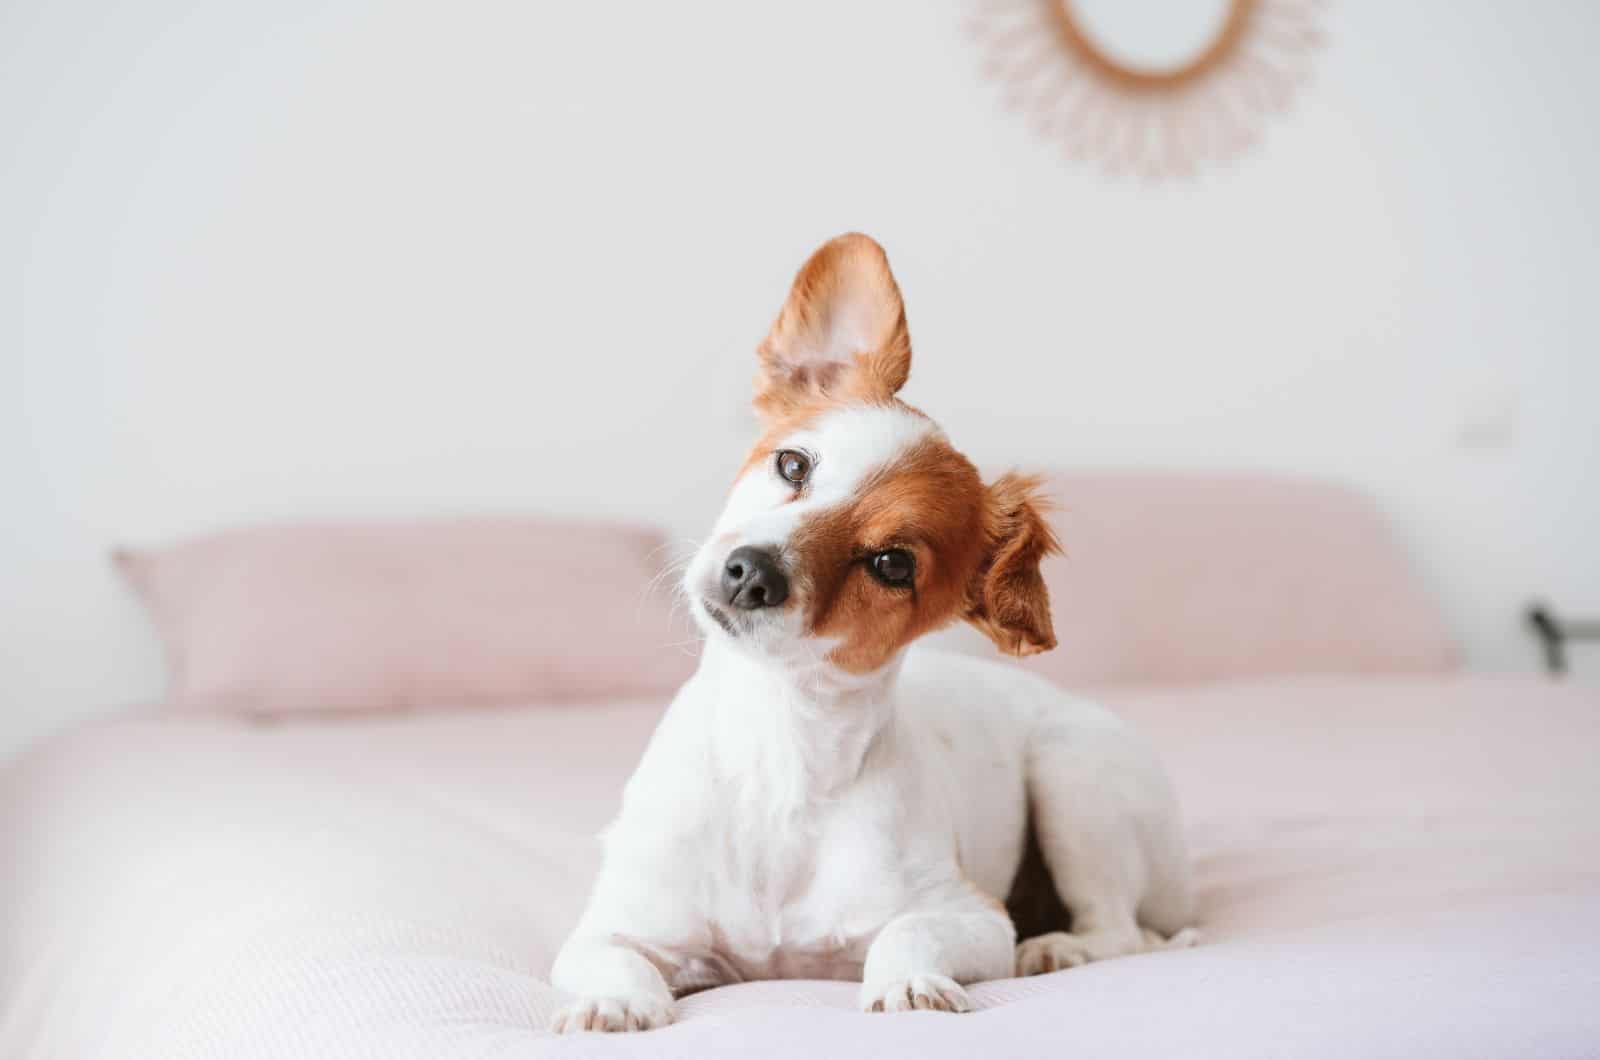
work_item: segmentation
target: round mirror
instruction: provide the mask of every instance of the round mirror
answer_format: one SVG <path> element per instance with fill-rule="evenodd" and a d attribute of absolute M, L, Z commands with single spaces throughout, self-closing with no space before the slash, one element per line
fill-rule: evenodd
<path fill-rule="evenodd" d="M 1221 53 L 1241 28 L 1251 5 L 1250 0 L 1054 0 L 1062 22 L 1061 31 L 1072 36 L 1072 45 L 1096 57 L 1118 75 L 1147 79 L 1155 83 L 1171 83 L 1203 67 L 1212 57 Z"/>
<path fill-rule="evenodd" d="M 1320 42 L 1320 0 L 981 0 L 973 25 L 987 55 L 987 68 L 1007 86 L 1009 99 L 1031 115 L 1043 134 L 1063 144 L 1070 157 L 1100 162 L 1107 170 L 1154 176 L 1191 173 L 1201 164 L 1231 157 L 1255 140 L 1270 114 L 1284 110 L 1305 76 L 1310 54 Z"/>

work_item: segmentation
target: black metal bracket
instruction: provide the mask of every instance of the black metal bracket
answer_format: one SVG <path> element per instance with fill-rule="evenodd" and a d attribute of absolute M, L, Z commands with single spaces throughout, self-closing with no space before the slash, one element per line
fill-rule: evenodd
<path fill-rule="evenodd" d="M 1541 643 L 1547 669 L 1552 674 L 1559 675 L 1567 672 L 1567 655 L 1566 646 L 1568 641 L 1585 640 L 1600 641 L 1600 621 L 1565 620 L 1558 618 L 1548 605 L 1536 601 L 1526 609 L 1526 621 Z"/>

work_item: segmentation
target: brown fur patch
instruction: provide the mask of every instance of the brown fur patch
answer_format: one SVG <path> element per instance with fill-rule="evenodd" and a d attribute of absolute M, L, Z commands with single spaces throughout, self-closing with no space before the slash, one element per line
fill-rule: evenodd
<path fill-rule="evenodd" d="M 866 479 L 850 502 L 813 516 L 800 526 L 790 544 L 805 582 L 807 633 L 840 639 L 829 660 L 849 672 L 864 673 L 879 668 L 912 639 L 962 616 L 969 586 L 983 559 L 985 490 L 974 466 L 940 438 L 919 441 L 891 464 Z M 869 571 L 866 563 L 875 551 L 901 547 L 914 555 L 916 571 L 912 588 L 883 586 Z"/>
<path fill-rule="evenodd" d="M 989 558 L 979 571 L 969 594 L 972 604 L 967 619 L 1006 653 L 1026 657 L 1056 647 L 1047 591 L 1039 566 L 1044 557 L 1061 551 L 1059 544 L 1043 513 L 1046 508 L 1037 477 L 1009 473 L 1000 477 L 989 489 L 985 512 L 986 535 L 989 545 Z"/>

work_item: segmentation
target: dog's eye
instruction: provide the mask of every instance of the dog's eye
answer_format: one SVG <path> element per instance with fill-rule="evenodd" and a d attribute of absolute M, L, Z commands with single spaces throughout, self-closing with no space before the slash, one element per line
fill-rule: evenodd
<path fill-rule="evenodd" d="M 870 558 L 869 568 L 877 579 L 886 585 L 894 587 L 903 587 L 911 584 L 915 568 L 914 559 L 910 552 L 903 549 L 889 549 L 875 554 Z"/>
<path fill-rule="evenodd" d="M 782 450 L 777 453 L 776 466 L 779 476 L 796 487 L 803 486 L 810 473 L 813 461 L 805 454 L 795 450 Z"/>

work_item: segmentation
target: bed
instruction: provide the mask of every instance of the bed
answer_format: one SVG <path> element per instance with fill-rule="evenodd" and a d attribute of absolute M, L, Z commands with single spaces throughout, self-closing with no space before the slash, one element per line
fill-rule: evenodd
<path fill-rule="evenodd" d="M 476 707 L 445 702 L 401 713 L 136 711 L 59 736 L 0 771 L 0 1055 L 9 1058 L 512 1058 L 552 1056 L 996 1056 L 1062 1054 L 1102 1057 L 1572 1057 L 1600 1055 L 1600 981 L 1594 940 L 1600 929 L 1600 693 L 1581 686 L 1396 664 L 1317 674 L 1279 665 L 1260 673 L 1140 683 L 1105 680 L 1094 694 L 1148 733 L 1172 769 L 1185 810 L 1199 889 L 1202 945 L 973 987 L 976 1013 L 859 1014 L 850 983 L 742 983 L 685 998 L 674 1026 L 646 1034 L 553 1038 L 543 1029 L 562 996 L 545 981 L 556 950 L 577 916 L 598 860 L 595 838 L 666 701 L 664 693 Z M 1205 662 L 1186 641 L 1184 666 Z"/>

